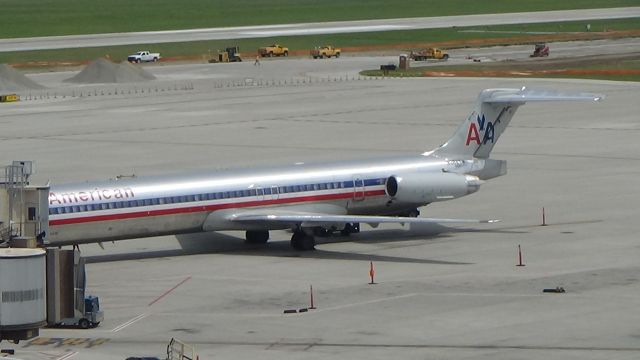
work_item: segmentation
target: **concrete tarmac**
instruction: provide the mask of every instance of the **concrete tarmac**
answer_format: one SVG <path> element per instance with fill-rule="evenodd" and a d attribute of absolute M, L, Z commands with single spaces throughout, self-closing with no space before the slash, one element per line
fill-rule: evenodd
<path fill-rule="evenodd" d="M 100 296 L 106 319 L 97 329 L 45 329 L 38 339 L 12 346 L 19 359 L 123 359 L 129 356 L 165 356 L 167 342 L 174 337 L 194 345 L 201 358 L 270 359 L 378 359 L 389 358 L 420 359 L 543 359 L 637 359 L 640 355 L 639 207 L 640 146 L 637 140 L 640 129 L 639 83 L 578 80 L 424 78 L 364 80 L 327 68 L 311 81 L 302 60 L 265 62 L 260 68 L 249 63 L 199 67 L 195 65 L 150 67 L 160 80 L 114 90 L 114 85 L 64 86 L 58 73 L 32 76 L 49 86 L 49 96 L 0 106 L 0 161 L 36 160 L 35 184 L 106 178 L 134 173 L 138 176 L 190 170 L 319 161 L 420 153 L 442 144 L 469 114 L 479 90 L 491 87 L 529 87 L 602 93 L 608 97 L 600 103 L 539 103 L 522 106 L 492 153 L 495 158 L 508 160 L 509 175 L 486 182 L 478 193 L 458 200 L 423 207 L 422 216 L 502 219 L 498 224 L 458 227 L 381 226 L 353 236 L 319 239 L 318 251 L 301 253 L 290 249 L 288 232 L 274 232 L 267 246 L 247 246 L 240 232 L 209 233 L 141 239 L 81 247 L 88 260 L 88 293 Z M 283 310 L 308 308 L 311 284 L 317 309 L 305 313 L 283 314 Z M 370 262 L 374 263 L 377 284 L 369 285 Z M 565 287 L 565 294 L 546 294 L 544 288 Z M 525 266 L 516 267 L 520 244 Z M 242 65 L 246 73 L 226 74 Z M 548 226 L 540 226 L 543 206 Z"/>

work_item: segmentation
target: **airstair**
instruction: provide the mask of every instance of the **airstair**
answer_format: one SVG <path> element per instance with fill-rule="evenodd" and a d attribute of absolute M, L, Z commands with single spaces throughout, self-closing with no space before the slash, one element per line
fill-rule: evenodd
<path fill-rule="evenodd" d="M 195 349 L 194 347 L 174 338 L 173 337 L 167 347 L 167 360 L 199 360 L 199 356 L 195 353 Z"/>

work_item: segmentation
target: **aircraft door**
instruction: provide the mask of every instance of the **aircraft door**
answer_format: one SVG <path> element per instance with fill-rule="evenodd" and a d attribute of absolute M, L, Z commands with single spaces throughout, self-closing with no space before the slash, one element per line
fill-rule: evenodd
<path fill-rule="evenodd" d="M 270 198 L 272 200 L 277 200 L 279 197 L 279 190 L 278 186 L 273 185 L 272 187 L 271 185 Z"/>
<path fill-rule="evenodd" d="M 354 177 L 353 182 L 353 190 L 354 188 L 353 199 L 355 201 L 363 201 L 365 198 L 365 188 L 364 181 L 362 178 L 358 177 Z"/>
<path fill-rule="evenodd" d="M 260 201 L 264 200 L 264 189 L 260 188 L 262 187 L 258 187 L 257 186 L 256 191 L 257 200 Z"/>

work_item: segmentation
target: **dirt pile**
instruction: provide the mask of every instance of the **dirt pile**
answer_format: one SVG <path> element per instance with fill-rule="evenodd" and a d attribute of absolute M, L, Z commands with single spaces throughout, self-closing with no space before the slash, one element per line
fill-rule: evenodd
<path fill-rule="evenodd" d="M 64 80 L 66 82 L 89 84 L 102 83 L 123 83 L 140 82 L 154 80 L 155 76 L 146 71 L 140 67 L 136 66 L 125 61 L 121 63 L 117 64 L 103 58 L 99 58 L 85 67 L 83 70 L 71 78 Z"/>
<path fill-rule="evenodd" d="M 41 85 L 30 79 L 20 72 L 5 64 L 0 64 L 0 92 L 11 92 L 27 90 L 43 89 L 45 87 Z"/>

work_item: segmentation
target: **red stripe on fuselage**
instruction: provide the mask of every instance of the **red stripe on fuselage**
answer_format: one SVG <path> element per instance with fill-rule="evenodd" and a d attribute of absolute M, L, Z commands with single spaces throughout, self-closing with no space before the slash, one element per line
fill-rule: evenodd
<path fill-rule="evenodd" d="M 242 208 L 280 204 L 334 200 L 347 199 L 354 198 L 354 192 L 344 193 L 306 196 L 293 198 L 277 199 L 220 204 L 195 206 L 178 208 L 153 210 L 131 212 L 90 216 L 52 220 L 48 221 L 50 226 L 54 226 L 92 222 L 103 221 L 110 221 L 155 216 L 160 216 L 198 212 L 209 212 L 217 210 L 235 208 Z M 385 195 L 385 190 L 373 190 L 369 191 L 364 191 L 364 197 L 378 196 Z M 360 195 L 363 193 L 359 192 L 355 195 Z"/>

